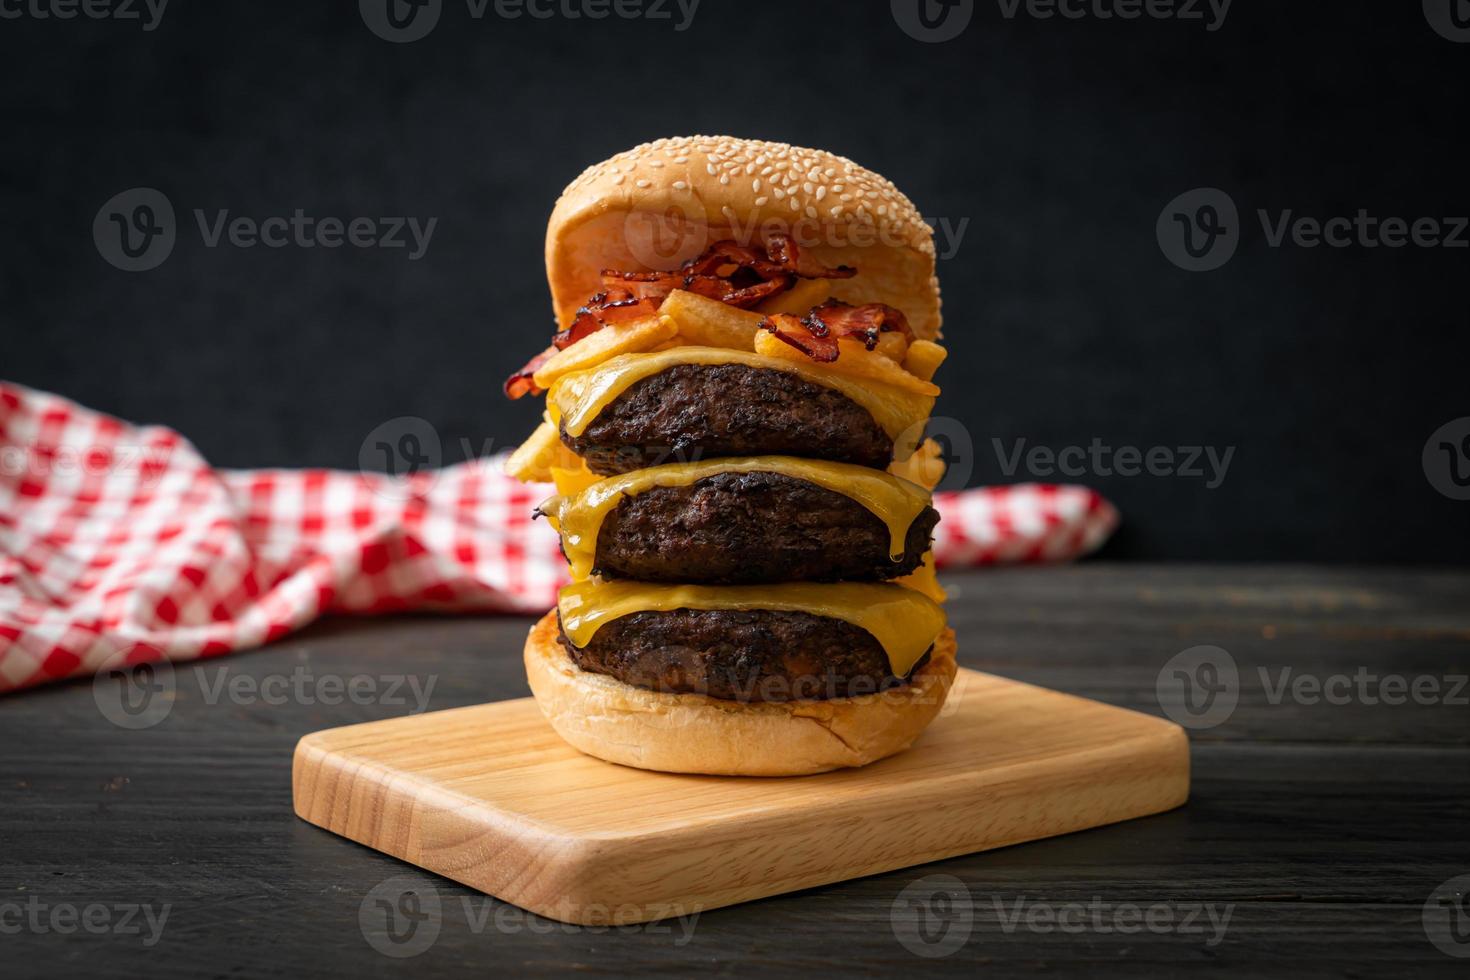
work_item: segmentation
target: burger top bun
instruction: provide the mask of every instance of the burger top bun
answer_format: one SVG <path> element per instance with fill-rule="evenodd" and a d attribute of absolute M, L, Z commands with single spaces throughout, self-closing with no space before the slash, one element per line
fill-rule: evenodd
<path fill-rule="evenodd" d="M 720 136 L 665 138 L 635 147 L 587 169 L 564 190 L 549 221 L 546 245 L 548 277 L 559 325 L 566 329 L 580 306 L 601 289 L 601 269 L 670 271 L 723 238 L 758 246 L 771 233 L 784 233 L 825 265 L 853 265 L 859 273 L 851 279 L 833 281 L 833 296 L 854 304 L 882 301 L 903 311 L 918 338 L 933 340 L 940 336 L 940 304 L 932 231 L 913 204 L 887 179 L 839 155 L 780 143 Z"/>

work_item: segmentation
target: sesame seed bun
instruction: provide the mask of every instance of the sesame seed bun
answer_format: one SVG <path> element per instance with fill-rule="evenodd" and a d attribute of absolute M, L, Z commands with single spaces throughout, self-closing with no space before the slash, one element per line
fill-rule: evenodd
<path fill-rule="evenodd" d="M 630 686 L 605 675 L 580 670 L 558 642 L 557 614 L 554 609 L 533 626 L 523 651 L 528 680 L 540 708 L 560 737 L 582 752 L 610 762 L 658 771 L 720 775 L 769 776 L 803 775 L 868 764 L 907 749 L 939 713 L 956 674 L 954 633 L 947 629 L 937 639 L 929 661 L 905 686 L 861 697 L 770 703 L 741 703 L 692 694 L 670 694 Z"/>
<path fill-rule="evenodd" d="M 722 238 L 758 245 L 769 232 L 789 234 L 798 245 L 825 264 L 856 266 L 859 275 L 832 283 L 834 296 L 852 303 L 883 302 L 903 310 L 918 338 L 933 340 L 940 336 L 941 315 L 932 231 L 913 204 L 887 179 L 845 158 L 827 152 L 766 141 L 717 136 L 665 138 L 630 149 L 589 168 L 565 189 L 550 219 L 546 243 L 548 278 L 560 327 L 567 328 L 579 307 L 601 288 L 600 270 L 671 270 Z"/>

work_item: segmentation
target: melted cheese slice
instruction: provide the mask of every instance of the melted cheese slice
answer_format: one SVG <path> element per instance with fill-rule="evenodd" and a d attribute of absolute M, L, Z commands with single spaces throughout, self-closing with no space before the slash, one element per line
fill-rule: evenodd
<path fill-rule="evenodd" d="M 641 611 L 665 612 L 680 609 L 717 610 L 767 610 L 805 613 L 845 621 L 872 634 L 886 652 L 892 674 L 905 678 L 947 625 L 942 607 L 918 591 L 893 585 L 858 583 L 793 583 L 751 586 L 658 586 L 639 582 L 590 580 L 571 584 L 561 590 L 558 607 L 564 632 L 573 645 L 584 648 L 603 624 Z"/>
<path fill-rule="evenodd" d="M 800 480 L 846 496 L 858 502 L 885 523 L 890 535 L 890 555 L 895 561 L 903 559 L 908 528 L 930 502 L 930 494 L 924 488 L 881 471 L 849 464 L 775 456 L 756 456 L 662 465 L 600 480 L 573 496 L 552 497 L 538 508 L 558 530 L 575 580 L 583 580 L 592 572 L 600 529 L 607 514 L 624 498 L 658 487 L 681 487 L 720 473 L 770 472 Z"/>
<path fill-rule="evenodd" d="M 787 359 L 769 357 L 745 351 L 710 347 L 684 346 L 657 352 L 615 356 L 594 368 L 569 374 L 557 380 L 548 393 L 547 404 L 552 418 L 572 437 L 579 437 L 604 408 L 635 383 L 680 364 L 738 364 L 781 371 L 795 375 L 811 383 L 835 390 L 867 410 L 893 441 L 895 459 L 907 459 L 923 435 L 923 424 L 931 413 L 935 399 L 866 379 L 843 375 Z"/>
<path fill-rule="evenodd" d="M 924 555 L 922 564 L 911 574 L 892 580 L 892 584 L 919 591 L 939 603 L 947 601 L 947 594 L 938 581 L 933 553 L 931 549 Z"/>

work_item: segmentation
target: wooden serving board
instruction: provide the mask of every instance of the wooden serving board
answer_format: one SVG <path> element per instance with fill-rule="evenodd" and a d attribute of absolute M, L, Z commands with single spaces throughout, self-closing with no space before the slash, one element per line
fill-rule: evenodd
<path fill-rule="evenodd" d="M 663 774 L 627 768 L 582 755 L 561 741 L 528 698 L 319 731 L 300 739 L 293 762 L 294 806 L 300 818 L 549 918 L 585 924 L 625 924 L 685 914 L 1157 813 L 1181 805 L 1189 793 L 1188 743 L 1183 729 L 1165 720 L 961 668 L 942 714 L 909 751 L 860 769 L 777 779 Z"/>

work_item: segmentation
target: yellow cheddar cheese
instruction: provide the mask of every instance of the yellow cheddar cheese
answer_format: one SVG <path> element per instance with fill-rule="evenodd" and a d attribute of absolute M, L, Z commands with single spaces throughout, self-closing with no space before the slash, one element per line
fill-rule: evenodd
<path fill-rule="evenodd" d="M 598 537 L 604 518 L 624 497 L 637 495 L 655 487 L 687 486 L 703 478 L 727 472 L 739 473 L 770 472 L 801 480 L 844 495 L 858 502 L 883 521 L 890 534 L 890 554 L 896 561 L 903 557 L 908 528 L 930 502 L 930 493 L 922 487 L 879 470 L 849 464 L 776 456 L 757 456 L 660 465 L 600 480 L 575 493 L 550 498 L 538 508 L 561 534 L 563 548 L 571 564 L 574 579 L 585 580 L 593 568 Z"/>
<path fill-rule="evenodd" d="M 603 624 L 639 612 L 666 612 L 681 609 L 710 610 L 767 610 L 805 613 L 845 621 L 871 634 L 886 652 L 892 674 L 905 678 L 947 625 L 943 608 L 922 593 L 895 585 L 859 583 L 793 583 L 751 586 L 654 585 L 638 582 L 589 580 L 570 584 L 561 590 L 558 607 L 562 628 L 573 645 L 584 648 Z"/>
<path fill-rule="evenodd" d="M 904 390 L 871 379 L 845 375 L 785 358 L 770 357 L 746 351 L 710 347 L 686 346 L 660 351 L 616 356 L 592 369 L 564 375 L 549 390 L 547 403 L 552 419 L 573 437 L 578 437 L 606 406 L 637 382 L 680 364 L 737 364 L 786 372 L 836 391 L 865 408 L 895 443 L 893 456 L 901 461 L 911 455 L 923 432 L 923 424 L 933 409 L 935 396 Z"/>

